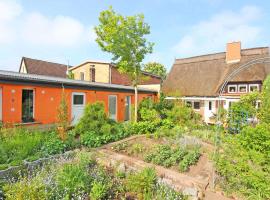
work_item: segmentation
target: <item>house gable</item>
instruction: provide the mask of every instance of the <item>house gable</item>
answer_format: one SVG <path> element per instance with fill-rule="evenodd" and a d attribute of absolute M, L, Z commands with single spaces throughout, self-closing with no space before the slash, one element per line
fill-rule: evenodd
<path fill-rule="evenodd" d="M 27 70 L 25 63 L 25 61 L 26 60 L 22 59 L 19 71 L 21 73 L 28 73 Z"/>

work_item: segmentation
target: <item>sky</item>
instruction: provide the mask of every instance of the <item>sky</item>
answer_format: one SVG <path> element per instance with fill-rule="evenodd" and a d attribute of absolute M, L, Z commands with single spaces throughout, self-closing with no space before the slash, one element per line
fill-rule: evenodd
<path fill-rule="evenodd" d="M 149 41 L 155 43 L 153 53 L 146 56 L 144 63 L 153 61 L 163 63 L 169 71 L 175 59 L 225 51 L 227 42 L 242 41 L 242 48 L 250 48 L 270 45 L 270 0 L 264 0 L 160 0 L 64 0 L 0 0 L 0 70 L 18 71 L 22 56 L 70 65 L 78 65 L 87 60 L 96 60 L 111 61 L 112 55 L 102 52 L 95 41 L 96 36 L 93 27 L 99 24 L 98 18 L 100 12 L 112 6 L 115 11 L 124 15 L 145 14 L 145 21 L 151 26 L 151 33 L 147 37 Z"/>

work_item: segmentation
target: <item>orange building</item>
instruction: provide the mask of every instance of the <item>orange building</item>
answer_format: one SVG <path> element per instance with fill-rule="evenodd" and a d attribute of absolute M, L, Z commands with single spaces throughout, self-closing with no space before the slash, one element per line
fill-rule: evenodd
<path fill-rule="evenodd" d="M 104 102 L 106 113 L 107 111 L 109 117 L 117 121 L 126 121 L 130 120 L 131 110 L 131 106 L 134 102 L 134 88 L 130 86 L 117 85 L 113 84 L 87 82 L 62 78 L 12 72 L 4 71 L 0 71 L 0 120 L 4 123 L 29 124 L 52 124 L 57 122 L 57 110 L 60 104 L 61 96 L 63 89 L 64 89 L 66 95 L 70 120 L 73 124 L 77 122 L 82 115 L 86 104 L 98 101 Z M 155 90 L 139 88 L 139 102 L 144 98 L 157 98 L 157 93 Z"/>

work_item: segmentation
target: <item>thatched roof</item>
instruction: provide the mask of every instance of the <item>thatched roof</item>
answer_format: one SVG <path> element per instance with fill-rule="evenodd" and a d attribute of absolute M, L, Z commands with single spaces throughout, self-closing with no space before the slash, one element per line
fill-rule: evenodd
<path fill-rule="evenodd" d="M 257 58 L 269 56 L 269 47 L 260 47 L 262 48 L 245 49 L 241 50 L 241 61 L 237 63 L 231 64 L 226 64 L 226 54 L 225 52 L 214 54 L 205 55 L 182 59 L 176 59 L 173 65 L 171 70 L 163 84 L 162 91 L 166 93 L 173 93 L 177 92 L 184 96 L 217 96 L 220 87 L 224 81 L 227 75 L 229 75 L 233 70 L 246 63 L 252 60 Z M 258 64 L 254 65 L 248 69 L 241 72 L 235 77 L 230 82 L 242 82 L 259 81 L 263 81 L 270 72 L 270 63 Z"/>

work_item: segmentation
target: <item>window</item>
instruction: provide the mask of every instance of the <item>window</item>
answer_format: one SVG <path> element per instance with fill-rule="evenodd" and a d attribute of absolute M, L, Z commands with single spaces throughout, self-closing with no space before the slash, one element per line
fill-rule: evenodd
<path fill-rule="evenodd" d="M 210 112 L 212 109 L 212 103 L 213 102 L 209 101 L 209 108 Z"/>
<path fill-rule="evenodd" d="M 84 105 L 84 95 L 74 94 L 73 97 L 73 105 Z"/>
<path fill-rule="evenodd" d="M 237 86 L 235 85 L 229 85 L 228 88 L 228 93 L 236 93 L 237 91 Z"/>
<path fill-rule="evenodd" d="M 252 92 L 259 91 L 259 84 L 250 84 L 249 87 L 249 92 Z"/>
<path fill-rule="evenodd" d="M 194 102 L 193 104 L 193 108 L 197 110 L 201 109 L 200 108 L 200 102 L 198 101 L 199 102 Z"/>
<path fill-rule="evenodd" d="M 32 90 L 22 90 L 22 122 L 26 123 L 29 122 L 33 122 L 34 120 L 34 91 Z"/>
<path fill-rule="evenodd" d="M 239 85 L 238 88 L 239 93 L 246 93 L 247 91 L 247 85 Z"/>
<path fill-rule="evenodd" d="M 125 99 L 125 121 L 129 121 L 130 120 L 131 112 L 131 96 L 126 96 Z"/>
<path fill-rule="evenodd" d="M 117 118 L 117 96 L 115 95 L 109 95 L 109 118 L 115 120 L 116 122 Z"/>
<path fill-rule="evenodd" d="M 83 80 L 84 80 L 84 72 L 80 72 L 80 79 Z"/>
<path fill-rule="evenodd" d="M 91 65 L 90 68 L 90 80 L 91 82 L 95 82 L 95 65 Z"/>

